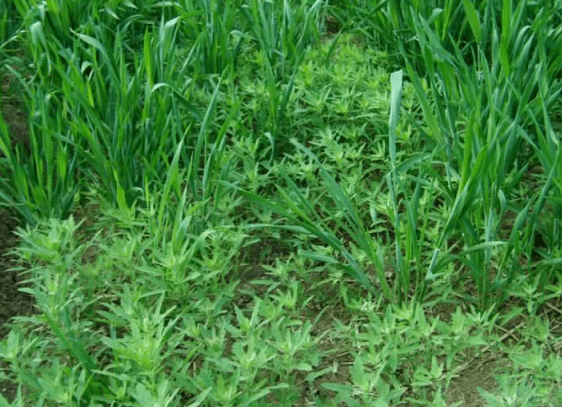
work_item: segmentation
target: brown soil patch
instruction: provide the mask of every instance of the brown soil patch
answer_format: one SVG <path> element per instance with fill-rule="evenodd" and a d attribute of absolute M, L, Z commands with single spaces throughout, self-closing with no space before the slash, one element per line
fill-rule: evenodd
<path fill-rule="evenodd" d="M 485 356 L 475 361 L 462 371 L 459 374 L 451 383 L 445 397 L 446 403 L 452 405 L 459 402 L 461 407 L 479 407 L 485 405 L 486 401 L 481 396 L 478 390 L 479 388 L 492 393 L 497 387 L 497 383 L 494 376 L 499 363 L 495 357 L 486 358 Z"/>

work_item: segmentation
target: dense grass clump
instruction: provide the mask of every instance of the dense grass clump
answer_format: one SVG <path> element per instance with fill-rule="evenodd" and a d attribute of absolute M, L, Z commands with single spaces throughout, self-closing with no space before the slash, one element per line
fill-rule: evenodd
<path fill-rule="evenodd" d="M 9 334 L 0 343 L 5 392 L 0 404 L 15 406 L 427 406 L 560 406 L 562 383 L 559 298 L 562 291 L 562 159 L 560 150 L 562 122 L 562 1 L 463 0 L 459 1 L 317 1 L 199 0 L 124 2 L 120 1 L 8 0 L 0 4 L 1 110 L 0 119 L 0 205 L 20 221 L 19 244 L 11 251 L 36 314 L 13 316 Z"/>

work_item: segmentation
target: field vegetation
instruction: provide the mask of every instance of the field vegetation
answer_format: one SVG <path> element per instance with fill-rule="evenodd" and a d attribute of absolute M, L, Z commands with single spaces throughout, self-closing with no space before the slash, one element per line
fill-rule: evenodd
<path fill-rule="evenodd" d="M 265 0 L 71 0 L 3 0 L 0 4 L 0 219 L 0 246 L 11 260 L 0 262 L 2 304 L 10 304 L 17 286 L 25 303 L 5 316 L 0 344 L 0 406 L 257 407 L 261 406 L 560 407 L 562 396 L 562 0 Z"/>

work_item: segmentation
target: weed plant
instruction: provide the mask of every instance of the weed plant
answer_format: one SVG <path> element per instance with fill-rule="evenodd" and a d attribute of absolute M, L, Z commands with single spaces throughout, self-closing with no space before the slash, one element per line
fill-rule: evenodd
<path fill-rule="evenodd" d="M 197 0 L 125 2 L 9 0 L 0 5 L 0 75 L 18 83 L 18 88 L 2 87 L 2 102 L 17 97 L 25 104 L 30 140 L 17 140 L 10 129 L 13 117 L 0 114 L 0 203 L 21 219 L 20 244 L 14 250 L 27 292 L 36 304 L 36 314 L 14 317 L 9 335 L 0 342 L 3 378 L 15 386 L 15 394 L 0 396 L 2 406 L 444 406 L 561 406 L 562 366 L 560 332 L 562 181 L 560 125 L 562 2 L 493 0 L 433 1 L 318 1 Z"/>

